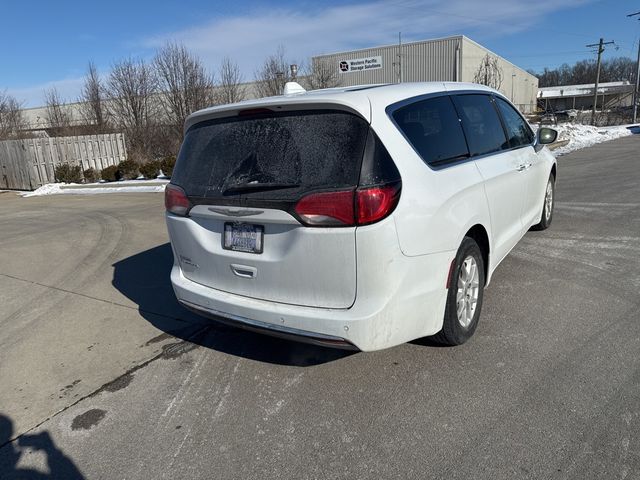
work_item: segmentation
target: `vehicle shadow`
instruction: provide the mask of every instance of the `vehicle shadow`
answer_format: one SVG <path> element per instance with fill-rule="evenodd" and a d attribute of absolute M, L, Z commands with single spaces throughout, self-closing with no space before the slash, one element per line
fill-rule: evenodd
<path fill-rule="evenodd" d="M 338 360 L 356 352 L 328 348 L 275 338 L 223 325 L 197 315 L 183 308 L 177 301 L 170 282 L 170 272 L 173 262 L 173 254 L 169 243 L 165 243 L 126 258 L 113 264 L 114 269 L 112 283 L 115 288 L 138 305 L 140 315 L 157 328 L 170 335 L 214 350 L 263 362 L 293 366 L 312 366 Z"/>
<path fill-rule="evenodd" d="M 72 460 L 68 457 L 56 446 L 48 432 L 44 431 L 36 434 L 25 434 L 19 437 L 16 441 L 10 442 L 14 435 L 13 424 L 10 418 L 0 413 L 0 473 L 3 480 L 19 479 L 24 480 L 55 479 L 80 480 L 85 478 Z M 44 452 L 49 473 L 45 473 L 29 468 L 18 467 L 19 460 L 22 455 L 34 451 Z"/>
<path fill-rule="evenodd" d="M 421 347 L 440 348 L 453 348 L 452 346 L 443 344 L 438 342 L 431 337 L 422 337 L 408 342 L 409 344 L 423 346 Z"/>

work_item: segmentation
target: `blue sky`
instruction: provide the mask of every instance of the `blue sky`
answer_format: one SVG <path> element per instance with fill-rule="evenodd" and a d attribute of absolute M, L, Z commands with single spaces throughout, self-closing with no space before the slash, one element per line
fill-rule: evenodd
<path fill-rule="evenodd" d="M 169 40 L 180 41 L 201 57 L 207 67 L 215 72 L 222 56 L 228 55 L 240 64 L 246 80 L 250 80 L 262 59 L 282 45 L 292 61 L 302 62 L 317 54 L 395 43 L 400 30 L 405 41 L 464 34 L 523 68 L 540 69 L 594 57 L 585 44 L 596 43 L 600 37 L 617 42 L 618 50 L 609 47 L 604 57 L 627 56 L 635 59 L 640 31 L 640 21 L 627 18 L 626 14 L 640 10 L 640 0 L 624 0 L 362 0 L 346 2 L 290 1 L 202 1 L 162 2 L 146 0 L 95 2 L 37 0 L 29 2 L 2 0 L 3 27 L 0 32 L 0 91 L 5 89 L 29 106 L 42 105 L 43 90 L 55 85 L 66 101 L 76 100 L 89 59 L 94 61 L 100 72 L 107 74 L 112 63 L 127 56 L 152 58 L 155 49 Z"/>

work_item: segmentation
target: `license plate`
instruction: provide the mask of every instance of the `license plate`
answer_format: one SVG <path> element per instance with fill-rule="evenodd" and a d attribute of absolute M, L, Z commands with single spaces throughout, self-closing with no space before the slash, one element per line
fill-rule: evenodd
<path fill-rule="evenodd" d="M 256 225 L 243 223 L 225 223 L 224 228 L 224 235 L 223 248 L 229 250 L 259 254 L 263 252 L 263 245 L 264 227 L 260 225 Z"/>

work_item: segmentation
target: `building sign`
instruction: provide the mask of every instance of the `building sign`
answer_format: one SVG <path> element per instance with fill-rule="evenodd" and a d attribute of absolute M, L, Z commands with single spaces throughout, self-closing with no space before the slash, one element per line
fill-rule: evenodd
<path fill-rule="evenodd" d="M 344 73 L 355 72 L 367 70 L 382 69 L 382 56 L 377 56 L 373 57 L 362 58 L 342 61 L 339 62 L 339 72 Z"/>

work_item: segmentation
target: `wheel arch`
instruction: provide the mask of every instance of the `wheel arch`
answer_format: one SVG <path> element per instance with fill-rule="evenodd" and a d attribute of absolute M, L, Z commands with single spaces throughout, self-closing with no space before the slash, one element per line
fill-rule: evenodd
<path fill-rule="evenodd" d="M 474 225 L 465 233 L 465 237 L 470 237 L 477 243 L 483 256 L 485 279 L 485 285 L 489 285 L 490 275 L 490 255 L 491 249 L 489 237 L 487 230 L 483 225 L 478 223 Z"/>

